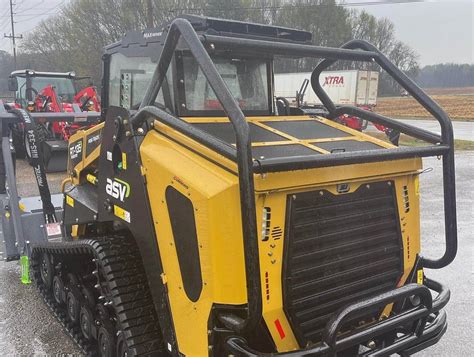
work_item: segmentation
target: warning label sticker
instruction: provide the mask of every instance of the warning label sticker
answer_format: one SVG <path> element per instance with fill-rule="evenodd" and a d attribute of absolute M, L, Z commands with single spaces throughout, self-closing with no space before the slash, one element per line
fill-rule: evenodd
<path fill-rule="evenodd" d="M 114 205 L 114 212 L 115 216 L 116 216 L 129 223 L 131 222 L 130 212 L 129 212 L 122 208 L 116 205 Z"/>

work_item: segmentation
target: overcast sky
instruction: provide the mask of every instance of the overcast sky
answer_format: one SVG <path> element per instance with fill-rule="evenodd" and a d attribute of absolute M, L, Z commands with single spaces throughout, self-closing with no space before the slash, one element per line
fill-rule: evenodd
<path fill-rule="evenodd" d="M 356 9 L 364 9 L 377 17 L 388 17 L 395 25 L 397 38 L 408 44 L 420 54 L 420 63 L 424 65 L 447 62 L 464 63 L 474 63 L 474 21 L 474 0 L 432 0 L 432 1 L 364 6 Z M 370 0 L 351 0 L 345 2 L 352 3 L 370 2 Z"/>
<path fill-rule="evenodd" d="M 444 62 L 467 63 L 474 63 L 474 26 L 473 21 L 474 15 L 474 0 L 429 0 L 422 2 L 416 0 L 410 3 L 368 5 L 354 7 L 358 9 L 364 9 L 378 17 L 388 17 L 395 25 L 397 38 L 405 42 L 415 49 L 420 54 L 420 61 L 422 65 Z M 14 0 L 15 18 L 15 27 L 17 34 L 27 35 L 41 20 L 45 19 L 52 13 L 56 13 L 67 0 Z M 9 0 L 0 0 L 0 36 L 4 33 L 10 34 L 11 30 L 9 15 Z M 394 2 L 398 0 L 346 0 L 346 3 L 367 3 Z M 0 38 L 0 49 L 11 51 L 11 43 L 9 39 Z"/>
<path fill-rule="evenodd" d="M 14 17 L 15 25 L 15 35 L 18 36 L 21 34 L 25 36 L 38 25 L 40 21 L 46 19 L 50 14 L 59 13 L 61 5 L 67 2 L 67 0 L 13 0 Z M 11 40 L 3 37 L 4 34 L 11 35 L 10 6 L 10 0 L 0 0 L 0 49 L 12 52 Z M 17 40 L 17 45 L 18 45 L 21 40 Z"/>

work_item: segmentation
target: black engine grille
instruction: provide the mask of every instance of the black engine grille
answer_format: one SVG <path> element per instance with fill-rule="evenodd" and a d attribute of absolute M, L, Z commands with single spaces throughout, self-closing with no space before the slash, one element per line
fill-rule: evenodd
<path fill-rule="evenodd" d="M 340 308 L 356 301 L 394 288 L 402 273 L 403 265 L 403 251 L 396 200 L 393 183 L 387 181 L 360 186 L 354 193 L 335 195 L 326 190 L 301 193 L 289 196 L 288 201 L 285 247 L 285 265 L 283 278 L 285 311 L 289 319 L 299 344 L 303 347 L 309 343 L 319 341 L 324 328 L 334 312 Z M 362 319 L 375 318 L 381 310 L 370 313 Z"/>

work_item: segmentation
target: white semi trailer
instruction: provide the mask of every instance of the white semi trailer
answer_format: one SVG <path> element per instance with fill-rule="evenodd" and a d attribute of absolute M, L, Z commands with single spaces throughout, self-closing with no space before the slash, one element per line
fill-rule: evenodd
<path fill-rule="evenodd" d="M 376 105 L 377 100 L 379 76 L 379 72 L 375 71 L 357 70 L 341 70 L 339 71 L 328 71 L 322 72 L 319 79 L 322 86 L 332 100 L 337 105 L 351 105 L 372 107 Z M 311 72 L 303 72 L 299 73 L 281 73 L 275 75 L 275 97 L 285 97 L 291 103 L 296 103 L 298 95 L 303 83 L 306 79 L 311 81 Z M 317 106 L 322 104 L 310 84 L 298 104 L 304 106 Z"/>

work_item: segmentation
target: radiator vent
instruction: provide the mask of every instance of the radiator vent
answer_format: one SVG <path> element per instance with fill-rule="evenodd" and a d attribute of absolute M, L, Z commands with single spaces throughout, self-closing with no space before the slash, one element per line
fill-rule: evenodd
<path fill-rule="evenodd" d="M 395 192 L 393 182 L 386 181 L 360 186 L 355 192 L 338 195 L 325 191 L 306 192 L 288 196 L 285 244 L 283 281 L 284 291 L 284 308 L 296 337 L 301 347 L 320 341 L 322 333 L 328 321 L 338 309 L 357 301 L 395 288 L 403 270 L 403 251 Z M 368 321 L 375 318 L 381 313 L 378 309 L 350 324 L 356 326 L 363 321 Z"/>
<path fill-rule="evenodd" d="M 262 229 L 261 236 L 262 241 L 266 241 L 269 239 L 270 235 L 271 215 L 271 208 L 269 207 L 265 207 L 263 208 L 262 225 Z"/>
<path fill-rule="evenodd" d="M 271 236 L 273 240 L 278 240 L 282 238 L 283 236 L 283 232 L 281 228 L 282 227 L 277 226 L 273 228 L 271 232 Z"/>
<path fill-rule="evenodd" d="M 410 211 L 410 206 L 409 197 L 408 188 L 405 184 L 405 186 L 403 186 L 403 194 L 404 208 L 404 212 L 407 213 Z"/>

